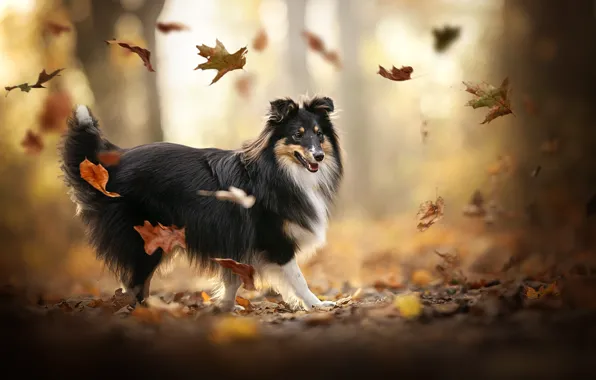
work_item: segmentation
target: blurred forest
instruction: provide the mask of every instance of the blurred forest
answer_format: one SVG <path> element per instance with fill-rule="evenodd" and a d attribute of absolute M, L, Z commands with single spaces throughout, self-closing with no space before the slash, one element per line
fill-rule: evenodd
<path fill-rule="evenodd" d="M 56 146 L 74 104 L 86 104 L 93 110 L 108 138 L 117 145 L 130 146 L 162 140 L 200 147 L 234 148 L 260 131 L 270 101 L 277 97 L 320 94 L 334 98 L 346 156 L 346 177 L 324 249 L 307 268 L 308 282 L 327 281 L 360 283 L 389 276 L 398 282 L 421 268 L 436 277 L 437 249 L 458 251 L 469 274 L 499 271 L 513 257 L 523 271 L 541 271 L 554 265 L 570 266 L 580 259 L 589 264 L 593 253 L 594 226 L 586 216 L 585 204 L 596 189 L 595 71 L 592 64 L 596 51 L 596 12 L 593 0 L 560 2 L 533 0 L 209 0 L 0 0 L 0 82 L 3 87 L 34 81 L 41 70 L 66 69 L 46 84 L 47 89 L 15 90 L 0 98 L 0 275 L 3 283 L 44 287 L 47 291 L 118 287 L 115 281 L 94 258 L 60 176 Z M 510 80 L 513 113 L 481 125 L 486 111 L 464 106 L 471 98 L 461 81 L 499 85 L 506 76 Z M 247 65 L 210 86 L 213 71 L 192 70 L 204 59 L 197 55 L 196 45 L 214 45 L 217 37 L 232 52 L 247 45 Z M 445 218 L 425 231 L 418 232 L 416 214 L 421 203 L 439 196 L 445 198 Z M 192 287 L 197 280 L 183 263 L 152 286 Z M 148 48 L 155 72 L 147 71 L 138 56 L 103 41 L 115 38 Z M 305 29 L 315 34 L 340 58 L 338 67 L 310 49 L 302 33 Z M 461 28 L 460 35 L 446 51 L 435 50 L 433 30 L 447 25 Z M 413 66 L 412 80 L 395 83 L 377 74 L 379 66 Z M 21 144 L 28 130 L 43 134 L 43 150 L 29 154 Z M 156 29 L 157 22 L 179 22 L 190 29 L 165 33 Z M 470 200 L 477 189 L 486 202 L 474 204 L 485 212 L 470 211 Z M 262 28 L 267 36 L 265 49 L 255 49 L 253 41 Z M 68 26 L 61 34 L 52 25 Z"/>

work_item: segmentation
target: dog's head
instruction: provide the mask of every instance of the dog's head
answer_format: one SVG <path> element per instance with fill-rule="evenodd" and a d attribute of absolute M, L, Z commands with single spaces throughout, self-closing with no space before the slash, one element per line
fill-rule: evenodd
<path fill-rule="evenodd" d="M 268 124 L 272 132 L 270 142 L 273 146 L 273 151 L 277 162 L 283 165 L 297 165 L 312 173 L 316 173 L 319 169 L 320 165 L 324 165 L 326 159 L 333 155 L 333 145 L 336 141 L 336 136 L 329 116 L 334 110 L 334 103 L 329 97 L 316 97 L 304 103 L 301 107 L 291 99 L 278 99 L 270 103 L 270 108 Z"/>

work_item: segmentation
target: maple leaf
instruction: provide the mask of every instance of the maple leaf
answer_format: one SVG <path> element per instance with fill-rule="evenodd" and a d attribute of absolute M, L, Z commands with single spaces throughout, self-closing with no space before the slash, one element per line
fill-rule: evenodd
<path fill-rule="evenodd" d="M 45 99 L 41 114 L 39 116 L 39 123 L 41 131 L 46 132 L 61 132 L 65 130 L 67 125 L 66 121 L 72 112 L 72 101 L 70 95 L 64 91 L 57 91 L 49 94 Z"/>
<path fill-rule="evenodd" d="M 97 155 L 98 161 L 102 164 L 106 166 L 111 166 L 118 165 L 120 161 L 120 159 L 122 152 L 117 150 L 109 150 L 111 151 L 107 151 L 99 152 Z"/>
<path fill-rule="evenodd" d="M 50 33 L 54 35 L 58 36 L 63 33 L 68 32 L 70 32 L 72 28 L 69 26 L 60 24 L 56 22 L 50 21 L 49 20 L 46 24 L 46 30 Z"/>
<path fill-rule="evenodd" d="M 480 124 L 487 124 L 498 117 L 513 113 L 511 108 L 509 96 L 509 82 L 508 78 L 505 78 L 500 87 L 497 88 L 489 84 L 484 83 L 480 84 L 474 84 L 470 82 L 462 82 L 466 87 L 466 91 L 478 97 L 475 99 L 470 100 L 466 105 L 475 109 L 478 108 L 485 107 L 489 108 L 488 114 L 486 115 L 484 121 Z"/>
<path fill-rule="evenodd" d="M 186 248 L 185 232 L 185 228 L 179 228 L 175 226 L 170 226 L 166 227 L 159 223 L 154 227 L 149 221 L 145 220 L 143 226 L 134 226 L 134 228 L 139 234 L 145 242 L 144 248 L 147 255 L 152 255 L 158 248 L 162 248 L 165 253 L 171 253 L 175 247 Z"/>
<path fill-rule="evenodd" d="M 460 27 L 455 27 L 446 25 L 442 28 L 433 28 L 432 32 L 434 39 L 434 47 L 435 51 L 440 52 L 444 52 L 459 38 L 461 30 Z"/>
<path fill-rule="evenodd" d="M 126 49 L 133 53 L 137 54 L 142 60 L 145 67 L 151 72 L 156 72 L 153 68 L 150 60 L 151 52 L 148 50 L 132 44 L 114 39 L 110 40 L 105 40 L 106 44 L 110 45 L 113 44 L 117 44 L 121 47 Z"/>
<path fill-rule="evenodd" d="M 328 62 L 334 65 L 337 69 L 341 69 L 342 65 L 340 60 L 339 55 L 336 51 L 329 50 L 321 38 L 310 31 L 304 30 L 302 34 L 306 41 L 310 49 L 318 53 Z"/>
<path fill-rule="evenodd" d="M 435 202 L 430 201 L 426 201 L 421 204 L 418 211 L 417 216 L 419 222 L 417 226 L 418 230 L 422 232 L 427 229 L 442 218 L 444 213 L 444 200 L 441 196 L 437 197 Z"/>
<path fill-rule="evenodd" d="M 204 196 L 214 196 L 216 199 L 230 201 L 239 204 L 245 208 L 250 208 L 255 205 L 256 199 L 253 195 L 248 195 L 242 190 L 232 186 L 230 186 L 228 191 L 223 190 L 215 191 L 211 191 L 199 190 L 197 194 Z"/>
<path fill-rule="evenodd" d="M 120 194 L 114 192 L 110 192 L 106 190 L 107 183 L 109 178 L 109 175 L 106 169 L 100 164 L 96 165 L 87 159 L 85 159 L 82 163 L 81 161 L 79 168 L 81 177 L 96 189 L 103 193 L 105 195 L 109 197 L 120 197 Z"/>
<path fill-rule="evenodd" d="M 210 85 L 217 82 L 220 79 L 227 73 L 234 70 L 243 68 L 246 63 L 246 58 L 247 48 L 243 47 L 231 54 L 227 51 L 225 47 L 220 41 L 216 39 L 216 46 L 212 48 L 204 44 L 196 46 L 199 51 L 198 55 L 199 55 L 207 59 L 207 62 L 201 63 L 194 69 L 208 70 L 213 69 L 219 71 L 213 79 Z"/>
<path fill-rule="evenodd" d="M 212 260 L 216 262 L 221 266 L 225 268 L 229 269 L 234 273 L 240 276 L 243 283 L 243 285 L 246 290 L 256 290 L 254 282 L 254 278 L 255 270 L 251 265 L 239 263 L 234 260 L 230 259 L 212 258 Z"/>
<path fill-rule="evenodd" d="M 253 39 L 252 43 L 252 47 L 255 51 L 259 52 L 264 50 L 267 47 L 268 43 L 268 36 L 264 28 L 261 28 Z"/>
<path fill-rule="evenodd" d="M 413 69 L 411 66 L 403 66 L 399 69 L 392 65 L 391 73 L 383 67 L 379 65 L 379 69 L 378 74 L 385 78 L 395 81 L 401 81 L 410 80 Z"/>
<path fill-rule="evenodd" d="M 178 22 L 159 22 L 156 24 L 156 28 L 161 32 L 166 34 L 171 32 L 174 31 L 186 31 L 191 29 L 186 25 Z"/>
<path fill-rule="evenodd" d="M 50 73 L 51 74 L 46 73 L 45 68 L 38 76 L 37 82 L 32 85 L 25 83 L 19 85 L 13 86 L 6 86 L 5 89 L 7 92 L 6 97 L 8 93 L 14 89 L 19 88 L 23 92 L 28 92 L 34 88 L 47 88 L 42 85 L 49 81 L 56 76 L 59 76 L 59 73 L 64 70 L 63 67 L 62 69 L 58 69 Z"/>
<path fill-rule="evenodd" d="M 40 135 L 28 129 L 24 138 L 21 142 L 21 145 L 25 150 L 27 154 L 39 154 L 43 149 L 44 145 Z"/>

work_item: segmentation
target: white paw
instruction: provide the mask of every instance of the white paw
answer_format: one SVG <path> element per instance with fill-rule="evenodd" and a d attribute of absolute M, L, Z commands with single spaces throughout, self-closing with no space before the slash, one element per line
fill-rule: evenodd
<path fill-rule="evenodd" d="M 239 311 L 243 311 L 246 309 L 243 306 L 239 305 L 234 305 L 232 311 L 234 312 Z"/>
<path fill-rule="evenodd" d="M 242 306 L 238 305 L 233 302 L 225 301 L 223 301 L 216 304 L 219 309 L 224 312 L 230 312 L 243 311 L 246 309 Z"/>
<path fill-rule="evenodd" d="M 314 306 L 317 307 L 334 307 L 338 304 L 336 302 L 332 301 L 322 301 L 321 304 Z"/>

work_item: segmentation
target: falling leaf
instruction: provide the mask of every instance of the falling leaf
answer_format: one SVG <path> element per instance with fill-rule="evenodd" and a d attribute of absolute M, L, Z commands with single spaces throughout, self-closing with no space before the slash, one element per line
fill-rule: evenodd
<path fill-rule="evenodd" d="M 212 258 L 212 260 L 216 262 L 221 266 L 229 269 L 234 273 L 240 276 L 243 283 L 244 288 L 247 290 L 256 290 L 254 282 L 255 269 L 251 265 L 243 264 L 231 259 Z"/>
<path fill-rule="evenodd" d="M 250 318 L 243 318 L 230 316 L 226 316 L 214 322 L 215 323 L 210 334 L 210 338 L 214 343 L 223 344 L 235 341 L 241 341 L 254 340 L 260 336 L 258 321 Z"/>
<path fill-rule="evenodd" d="M 241 48 L 232 54 L 229 54 L 224 45 L 220 41 L 216 39 L 216 46 L 212 48 L 204 44 L 196 46 L 199 51 L 198 55 L 207 59 L 207 61 L 198 65 L 194 70 L 200 69 L 205 70 L 213 69 L 218 71 L 216 76 L 213 79 L 210 85 L 217 82 L 220 79 L 227 73 L 234 70 L 241 69 L 245 66 L 247 49 L 246 47 Z"/>
<path fill-rule="evenodd" d="M 337 69 L 341 69 L 342 65 L 340 60 L 339 55 L 336 51 L 332 51 L 327 49 L 325 44 L 321 38 L 311 32 L 305 30 L 302 34 L 311 50 L 320 54 L 325 60 L 334 65 Z"/>
<path fill-rule="evenodd" d="M 80 163 L 80 173 L 81 177 L 95 188 L 107 196 L 112 197 L 120 197 L 120 195 L 114 192 L 110 192 L 106 190 L 107 183 L 109 178 L 109 175 L 107 171 L 101 164 L 97 165 L 94 164 L 87 159 Z"/>
<path fill-rule="evenodd" d="M 58 69 L 54 71 L 49 74 L 44 69 L 38 76 L 37 82 L 32 85 L 27 84 L 29 83 L 24 83 L 19 85 L 13 86 L 8 86 L 4 88 L 7 92 L 6 97 L 8 93 L 14 89 L 19 88 L 23 92 L 28 92 L 34 88 L 47 88 L 42 85 L 49 81 L 53 78 L 60 75 L 58 74 L 65 69 Z"/>
<path fill-rule="evenodd" d="M 249 97 L 253 87 L 254 80 L 254 76 L 251 74 L 247 73 L 236 80 L 235 86 L 238 93 L 242 96 L 246 98 L 248 98 Z"/>
<path fill-rule="evenodd" d="M 46 24 L 46 30 L 50 33 L 54 35 L 58 36 L 63 33 L 68 32 L 70 32 L 72 28 L 69 26 L 60 24 L 56 22 L 50 21 L 49 20 Z"/>
<path fill-rule="evenodd" d="M 244 307 L 246 311 L 251 311 L 253 310 L 253 306 L 250 300 L 244 298 L 239 296 L 236 296 L 236 303 L 241 306 Z"/>
<path fill-rule="evenodd" d="M 122 152 L 117 150 L 111 150 L 109 151 L 103 151 L 98 153 L 97 155 L 98 161 L 102 164 L 106 166 L 114 166 L 119 164 Z"/>
<path fill-rule="evenodd" d="M 420 128 L 421 138 L 423 143 L 426 143 L 429 135 L 428 124 L 428 123 L 426 120 L 422 122 Z"/>
<path fill-rule="evenodd" d="M 383 67 L 379 65 L 379 69 L 378 74 L 385 78 L 395 81 L 403 81 L 412 79 L 411 75 L 413 72 L 413 68 L 410 66 L 402 66 L 399 70 L 394 66 L 392 66 L 391 72 L 388 71 Z"/>
<path fill-rule="evenodd" d="M 435 51 L 440 52 L 444 52 L 459 38 L 461 30 L 460 27 L 455 27 L 447 25 L 440 29 L 438 28 L 433 28 L 432 32 L 434 39 L 434 47 Z"/>
<path fill-rule="evenodd" d="M 253 195 L 249 196 L 242 190 L 235 187 L 231 186 L 228 191 L 223 190 L 215 191 L 216 192 L 211 191 L 199 190 L 197 194 L 204 196 L 214 196 L 216 199 L 221 200 L 230 201 L 238 204 L 246 208 L 250 208 L 254 206 L 256 199 Z"/>
<path fill-rule="evenodd" d="M 70 95 L 64 91 L 57 91 L 49 94 L 45 99 L 39 119 L 39 123 L 41 131 L 46 132 L 61 132 L 66 129 L 68 117 L 72 114 L 72 101 Z"/>
<path fill-rule="evenodd" d="M 418 295 L 414 293 L 408 294 L 403 294 L 396 296 L 394 302 L 394 306 L 399 312 L 402 317 L 408 319 L 413 319 L 421 315 L 423 308 Z"/>
<path fill-rule="evenodd" d="M 470 82 L 462 82 L 466 87 L 466 91 L 478 97 L 477 98 L 469 101 L 466 105 L 475 109 L 478 108 L 485 107 L 489 108 L 488 114 L 486 115 L 484 121 L 480 124 L 486 124 L 498 117 L 513 113 L 511 109 L 509 94 L 509 81 L 506 77 L 499 88 L 496 88 L 489 84 L 484 83 L 478 84 L 474 84 Z"/>
<path fill-rule="evenodd" d="M 264 28 L 261 28 L 258 32 L 254 38 L 252 42 L 252 47 L 255 51 L 259 52 L 264 50 L 267 47 L 268 43 L 268 36 Z"/>
<path fill-rule="evenodd" d="M 140 57 L 143 62 L 144 66 L 151 72 L 156 72 L 153 68 L 150 60 L 151 52 L 148 50 L 132 44 L 114 39 L 112 40 L 108 40 L 104 41 L 109 45 L 112 44 L 117 44 L 121 47 L 126 49 L 136 54 Z"/>
<path fill-rule="evenodd" d="M 554 138 L 549 138 L 541 144 L 540 150 L 544 153 L 547 154 L 554 154 L 558 152 L 560 147 L 559 140 L 560 139 Z"/>
<path fill-rule="evenodd" d="M 159 223 L 154 227 L 149 221 L 145 220 L 143 226 L 134 226 L 134 228 L 140 235 L 145 243 L 144 247 L 145 251 L 148 255 L 152 255 L 158 248 L 162 248 L 165 253 L 171 253 L 175 247 L 186 248 L 185 228 L 179 228 L 175 226 L 170 226 L 166 227 Z"/>
<path fill-rule="evenodd" d="M 444 212 L 444 199 L 439 196 L 434 203 L 431 201 L 426 201 L 421 204 L 418 211 L 417 216 L 419 222 L 417 226 L 418 230 L 422 232 L 426 230 L 435 223 L 442 219 Z"/>
<path fill-rule="evenodd" d="M 40 135 L 28 129 L 24 138 L 21 142 L 21 145 L 25 150 L 27 154 L 33 154 L 31 155 L 39 154 L 43 149 L 44 145 Z"/>
<path fill-rule="evenodd" d="M 531 177 L 537 177 L 541 170 L 541 166 L 539 164 L 531 173 Z"/>
<path fill-rule="evenodd" d="M 156 28 L 161 32 L 167 34 L 173 31 L 186 31 L 191 29 L 186 25 L 178 22 L 159 22 L 156 24 Z"/>

